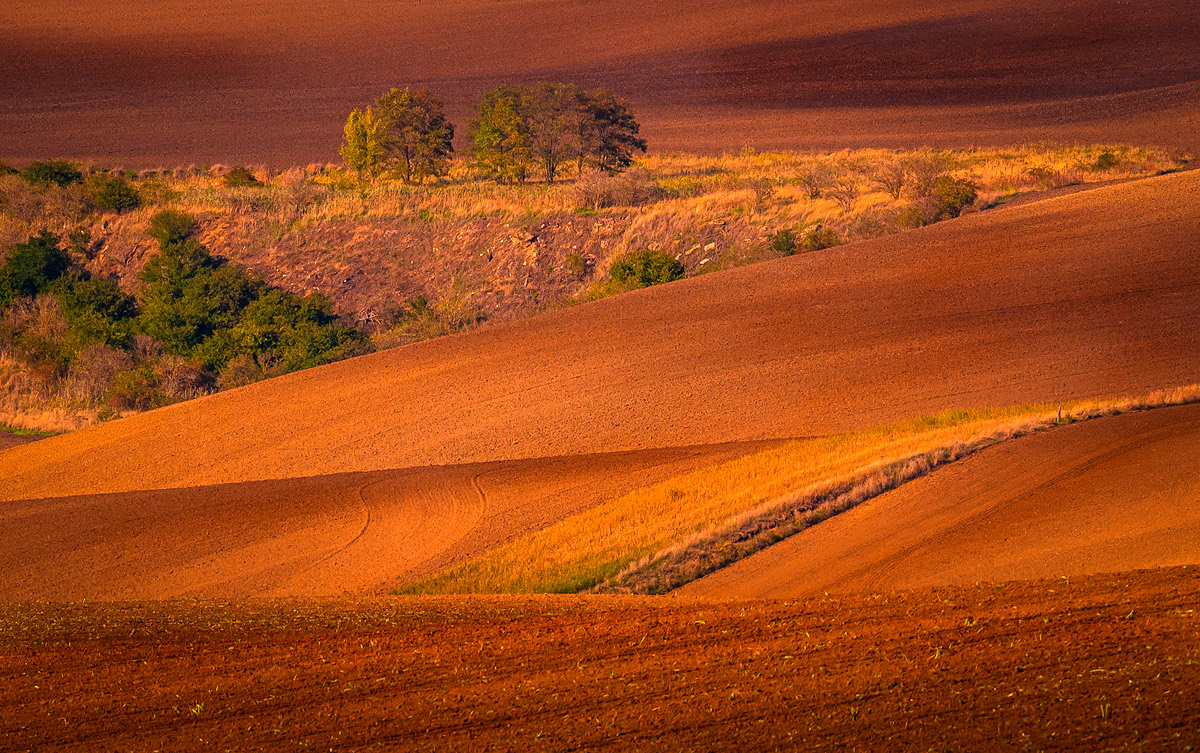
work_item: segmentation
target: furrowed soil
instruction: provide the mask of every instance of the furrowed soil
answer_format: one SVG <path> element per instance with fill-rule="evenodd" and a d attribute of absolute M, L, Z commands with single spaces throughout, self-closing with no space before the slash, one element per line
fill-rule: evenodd
<path fill-rule="evenodd" d="M 765 447 L 762 443 L 732 444 L 350 474 L 202 487 L 36 500 L 0 505 L 0 599 L 165 599 L 186 597 L 323 596 L 382 591 L 395 581 L 418 578 L 631 490 Z"/>
<path fill-rule="evenodd" d="M 881 425 L 950 408 L 988 407 L 1134 394 L 1195 382 L 1200 348 L 1195 312 L 1200 311 L 1200 173 L 1188 172 L 1126 183 L 1000 211 L 980 213 L 902 235 L 705 275 L 549 314 L 312 369 L 0 453 L 0 499 L 14 500 L 233 483 L 339 473 L 830 434 Z"/>
<path fill-rule="evenodd" d="M 1200 404 L 1096 419 L 1019 439 L 983 451 L 884 494 L 675 591 L 678 596 L 733 599 L 790 598 L 829 592 L 863 592 L 1019 578 L 1029 579 L 1200 563 L 1200 479 L 1195 460 L 1200 457 Z"/>
<path fill-rule="evenodd" d="M 758 750 L 835 748 L 849 750 L 1186 750 L 1200 744 L 1200 576 L 1192 567 L 1104 576 L 738 604 L 604 597 L 399 598 L 379 601 L 282 601 L 0 605 L 0 746 L 8 750 L 248 749 L 563 750 Z"/>
<path fill-rule="evenodd" d="M 1035 140 L 1123 141 L 1195 148 L 1200 127 L 1200 8 L 1190 0 L 1078 0 L 1050 5 L 1036 0 L 793 2 L 779 0 L 565 3 L 540 0 L 441 2 L 362 0 L 340 3 L 169 0 L 151 6 L 126 0 L 103 0 L 82 6 L 66 0 L 11 0 L 1 7 L 0 158 L 19 161 L 60 155 L 149 167 L 200 162 L 269 162 L 278 165 L 335 159 L 345 115 L 394 86 L 427 86 L 444 97 L 463 140 L 473 101 L 496 83 L 553 79 L 613 89 L 636 105 L 653 148 L 685 151 L 779 148 L 1008 144 Z"/>

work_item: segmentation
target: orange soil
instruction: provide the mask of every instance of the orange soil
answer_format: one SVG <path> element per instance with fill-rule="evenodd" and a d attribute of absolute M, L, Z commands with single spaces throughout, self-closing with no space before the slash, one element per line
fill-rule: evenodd
<path fill-rule="evenodd" d="M 740 444 L 339 475 L 292 480 L 19 502 L 0 506 L 0 599 L 150 599 L 276 595 L 333 595 L 382 589 L 398 579 L 409 579 L 448 566 L 509 539 L 639 487 L 756 449 L 755 445 Z"/>
<path fill-rule="evenodd" d="M 1030 205 L 981 213 L 911 233 L 707 275 L 546 315 L 301 372 L 0 453 L 0 499 L 35 498 L 216 484 L 373 470 L 813 435 L 869 427 L 953 407 L 977 407 L 1137 393 L 1196 381 L 1200 334 L 1195 325 L 1200 302 L 1200 173 L 1183 173 L 1097 189 Z"/>
<path fill-rule="evenodd" d="M 953 464 L 874 499 L 678 590 L 677 595 L 729 599 L 784 598 L 838 591 L 868 591 L 1001 580 L 1043 578 L 1200 563 L 1200 404 L 1098 419 L 1009 442 Z"/>
<path fill-rule="evenodd" d="M 1046 139 L 1200 145 L 1200 8 L 1191 0 L 1078 0 L 1049 4 L 1035 0 L 865 0 L 858 2 L 764 0 L 568 3 L 538 0 L 427 2 L 420 0 L 351 0 L 337 4 L 255 0 L 135 2 L 127 1 L 11 0 L 1 5 L 0 158 L 17 160 L 63 155 L 154 167 L 162 163 L 270 161 L 279 164 L 335 159 L 345 115 L 393 85 L 427 85 L 443 95 L 463 135 L 472 103 L 484 89 L 503 81 L 556 78 L 613 88 L 636 103 L 651 143 L 658 149 L 727 150 L 744 146 L 826 148 L 878 145 L 986 145 Z"/>
<path fill-rule="evenodd" d="M 1200 744 L 1200 577 L 1194 568 L 1075 579 L 781 602 L 725 604 L 609 598 L 408 598 L 352 603 L 327 601 L 125 604 L 0 604 L 0 748 L 13 751 L 96 750 L 597 750 L 1179 750 Z"/>

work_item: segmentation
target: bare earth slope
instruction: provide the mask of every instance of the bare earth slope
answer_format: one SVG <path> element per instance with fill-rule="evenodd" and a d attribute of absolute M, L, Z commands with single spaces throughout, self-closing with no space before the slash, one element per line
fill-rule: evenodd
<path fill-rule="evenodd" d="M 953 407 L 988 406 L 1134 393 L 1195 382 L 1200 361 L 1200 253 L 1200 173 L 1184 173 L 1113 186 L 1020 207 L 979 214 L 899 236 L 707 275 L 531 319 L 314 369 L 0 453 L 0 500 L 204 485 L 408 467 L 813 435 L 873 426 Z"/>
<path fill-rule="evenodd" d="M 888 591 L 899 588 L 1078 575 L 1200 563 L 1200 406 L 1192 405 L 1095 420 L 1016 440 L 951 465 L 820 524 L 677 591 L 677 595 L 713 598 L 790 598 L 829 591 Z"/>
<path fill-rule="evenodd" d="M 635 488 L 756 449 L 753 445 L 739 444 L 351 474 L 184 489 L 37 500 L 0 505 L 0 599 L 161 599 L 185 597 L 308 596 L 376 591 L 397 580 L 439 569 Z"/>
<path fill-rule="evenodd" d="M 549 0 L 351 0 L 339 3 L 169 0 L 152 4 L 121 0 L 10 0 L 0 6 L 0 158 L 17 160 L 62 155 L 153 167 L 165 163 L 270 161 L 279 164 L 335 159 L 345 115 L 393 86 L 426 85 L 443 94 L 462 135 L 477 95 L 497 82 L 552 78 L 610 87 L 636 102 L 654 148 L 687 149 L 999 144 L 1041 139 L 1134 141 L 1197 147 L 1200 136 L 1200 6 L 1190 0 L 1073 0 L 1049 4 L 1038 0 L 867 0 L 851 3 L 822 0 L 685 0 L 572 3 Z"/>

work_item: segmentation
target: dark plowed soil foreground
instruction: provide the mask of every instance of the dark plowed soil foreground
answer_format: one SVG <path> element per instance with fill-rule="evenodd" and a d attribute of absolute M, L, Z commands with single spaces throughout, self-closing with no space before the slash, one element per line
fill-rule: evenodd
<path fill-rule="evenodd" d="M 1108 576 L 796 601 L 725 604 L 594 598 L 399 599 L 367 602 L 283 602 L 1 606 L 0 617 L 0 749 L 17 750 L 365 749 L 761 749 L 834 747 L 847 750 L 948 749 L 1188 750 L 1200 744 L 1200 572 L 1191 567 Z"/>

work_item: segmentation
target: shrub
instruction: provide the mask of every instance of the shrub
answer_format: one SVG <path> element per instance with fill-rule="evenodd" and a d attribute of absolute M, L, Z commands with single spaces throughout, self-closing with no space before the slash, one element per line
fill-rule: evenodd
<path fill-rule="evenodd" d="M 920 228 L 930 223 L 930 213 L 927 201 L 923 203 L 905 204 L 899 211 L 897 215 L 897 223 L 901 229 L 908 230 Z"/>
<path fill-rule="evenodd" d="M 572 252 L 567 254 L 566 260 L 568 269 L 575 278 L 581 281 L 590 275 L 594 269 L 595 259 L 591 257 L 586 257 L 577 252 Z"/>
<path fill-rule="evenodd" d="M 781 228 L 767 236 L 768 245 L 776 253 L 782 256 L 788 256 L 793 255 L 800 250 L 801 236 L 791 228 Z"/>
<path fill-rule="evenodd" d="M 1105 150 L 1097 157 L 1095 162 L 1092 167 L 1096 171 L 1105 171 L 1113 169 L 1120 164 L 1120 158 L 1110 150 Z"/>
<path fill-rule="evenodd" d="M 801 172 L 793 181 L 803 189 L 809 199 L 819 199 L 831 180 L 831 172 L 826 165 L 816 165 Z"/>
<path fill-rule="evenodd" d="M 938 220 L 958 217 L 965 208 L 971 205 L 976 201 L 978 194 L 976 186 L 969 181 L 948 176 L 943 176 L 934 184 L 933 197 L 936 202 L 936 216 Z"/>
<path fill-rule="evenodd" d="M 595 209 L 620 206 L 635 206 L 653 202 L 663 197 L 664 192 L 658 187 L 644 170 L 634 170 L 624 173 L 613 174 L 602 170 L 586 171 L 580 176 L 572 187 L 572 192 L 576 204 L 582 208 Z"/>
<path fill-rule="evenodd" d="M 839 245 L 841 241 L 836 232 L 831 228 L 827 228 L 821 225 L 816 225 L 805 233 L 800 245 L 802 250 L 808 252 L 826 249 Z"/>
<path fill-rule="evenodd" d="M 99 402 L 109 390 L 117 375 L 133 366 L 133 360 L 129 352 L 100 344 L 94 344 L 85 349 L 70 367 L 66 392 L 76 399 L 91 403 Z"/>
<path fill-rule="evenodd" d="M 16 296 L 34 296 L 48 289 L 50 285 L 65 273 L 70 265 L 70 258 L 60 246 L 58 237 L 48 231 L 13 248 L 0 270 L 0 307 L 8 306 Z"/>
<path fill-rule="evenodd" d="M 258 179 L 253 175 L 249 169 L 243 166 L 236 166 L 231 168 L 227 174 L 223 177 L 223 182 L 226 187 L 233 188 L 253 187 L 262 185 Z"/>
<path fill-rule="evenodd" d="M 137 191 L 123 177 L 115 176 L 94 175 L 87 180 L 87 188 L 93 203 L 101 210 L 120 212 L 138 207 L 141 202 L 141 198 Z"/>
<path fill-rule="evenodd" d="M 83 175 L 70 161 L 57 160 L 53 161 L 40 161 L 31 163 L 21 174 L 24 179 L 32 184 L 44 187 L 55 185 L 62 187 L 83 181 Z"/>
<path fill-rule="evenodd" d="M 610 276 L 616 282 L 629 287 L 642 288 L 674 281 L 685 277 L 685 269 L 682 263 L 673 257 L 661 251 L 647 249 L 639 251 L 630 252 L 615 259 L 609 268 Z"/>
<path fill-rule="evenodd" d="M 127 410 L 148 410 L 162 404 L 163 400 L 159 390 L 158 374 L 152 365 L 144 364 L 118 373 L 107 392 L 107 401 L 113 408 Z"/>
<path fill-rule="evenodd" d="M 223 390 L 244 386 L 264 379 L 267 375 L 252 354 L 244 353 L 232 359 L 221 371 L 217 381 L 218 386 Z"/>
<path fill-rule="evenodd" d="M 0 177 L 10 175 L 16 175 L 20 173 L 20 171 L 4 162 L 0 162 Z"/>
<path fill-rule="evenodd" d="M 86 279 L 78 274 L 71 274 L 60 279 L 53 287 L 72 331 L 72 336 L 81 347 L 97 343 L 122 347 L 129 343 L 134 331 L 134 320 L 138 313 L 136 300 L 122 291 L 114 280 L 103 278 Z"/>
<path fill-rule="evenodd" d="M 194 217 L 186 213 L 174 210 L 163 210 L 154 215 L 151 219 L 148 234 L 163 246 L 178 243 L 188 238 L 194 233 L 196 226 L 196 221 Z"/>

